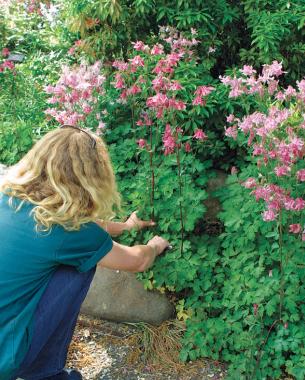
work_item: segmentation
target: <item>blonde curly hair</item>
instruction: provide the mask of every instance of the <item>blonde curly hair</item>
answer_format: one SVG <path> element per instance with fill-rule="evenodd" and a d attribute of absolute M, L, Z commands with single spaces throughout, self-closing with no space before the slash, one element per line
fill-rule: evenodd
<path fill-rule="evenodd" d="M 95 135 L 87 133 L 80 129 L 67 127 L 58 129 L 48 133 L 37 142 L 34 146 L 10 171 L 0 186 L 1 191 L 11 197 L 9 201 L 12 205 L 13 196 L 36 205 L 32 211 L 39 230 L 48 231 L 55 224 L 60 224 L 67 230 L 78 230 L 82 224 L 100 219 L 109 220 L 114 216 L 114 209 L 120 210 L 120 196 L 117 190 L 114 174 L 106 146 L 102 139 Z"/>

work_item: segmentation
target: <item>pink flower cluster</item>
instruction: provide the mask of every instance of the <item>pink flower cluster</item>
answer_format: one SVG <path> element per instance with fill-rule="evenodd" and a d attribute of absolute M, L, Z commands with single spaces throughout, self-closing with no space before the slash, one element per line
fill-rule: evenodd
<path fill-rule="evenodd" d="M 10 52 L 11 51 L 7 48 L 3 48 L 1 52 L 2 57 L 5 58 L 3 62 L 0 65 L 0 73 L 6 71 L 4 70 L 8 70 L 13 71 L 15 67 L 14 62 L 6 58 L 9 56 Z"/>
<path fill-rule="evenodd" d="M 42 1 L 40 0 L 29 0 L 25 2 L 26 9 L 27 13 L 32 14 L 32 13 L 36 13 L 40 15 L 42 14 L 41 11 L 40 5 Z M 48 2 L 44 2 L 46 3 L 47 6 L 48 4 Z"/>
<path fill-rule="evenodd" d="M 231 87 L 231 90 L 228 97 L 237 97 L 243 94 L 253 94 L 258 93 L 262 98 L 265 92 L 265 87 L 266 83 L 268 92 L 272 95 L 276 91 L 278 86 L 278 82 L 276 78 L 283 74 L 282 68 L 282 64 L 276 61 L 272 61 L 274 62 L 270 65 L 264 65 L 261 75 L 256 76 L 257 72 L 252 66 L 245 65 L 240 71 L 243 76 L 239 77 L 234 76 L 233 78 L 229 76 L 220 77 L 221 81 L 226 85 Z M 282 96 L 286 99 L 287 94 Z"/>
<path fill-rule="evenodd" d="M 270 101 L 266 112 L 266 100 L 261 111 L 256 111 L 240 119 L 231 114 L 226 118 L 230 126 L 224 130 L 226 136 L 236 139 L 239 131 L 244 135 L 248 135 L 248 145 L 253 147 L 252 155 L 257 158 L 257 162 L 260 172 L 260 181 L 254 178 L 250 178 L 242 185 L 251 190 L 257 201 L 262 199 L 267 207 L 262 216 L 264 221 L 272 221 L 277 219 L 281 212 L 289 212 L 293 218 L 299 217 L 305 210 L 304 186 L 301 185 L 305 180 L 305 170 L 304 166 L 305 150 L 304 128 L 305 124 L 305 79 L 297 83 L 297 89 L 289 86 L 285 89 L 278 89 L 278 82 L 275 78 L 284 73 L 281 64 L 275 61 L 270 65 L 264 65 L 261 74 L 256 78 L 256 71 L 250 66 L 245 65 L 240 71 L 243 76 L 242 78 L 235 78 L 226 77 L 222 78 L 223 83 L 232 87 L 229 97 L 257 93 Z M 297 223 L 289 225 L 289 231 L 296 234 L 301 233 L 301 224 Z M 302 232 L 302 239 L 305 240 L 305 232 Z"/>
<path fill-rule="evenodd" d="M 79 49 L 84 45 L 84 42 L 82 40 L 78 40 L 76 41 L 75 41 L 72 47 L 70 47 L 69 51 L 68 49 L 68 54 L 70 55 L 74 55 L 77 51 Z"/>
<path fill-rule="evenodd" d="M 188 104 L 181 96 L 183 87 L 179 81 L 175 79 L 175 73 L 177 68 L 181 62 L 189 59 L 193 54 L 192 49 L 198 42 L 194 37 L 195 30 L 192 31 L 192 39 L 186 39 L 173 28 L 161 28 L 161 36 L 164 44 L 158 43 L 151 48 L 142 41 L 137 41 L 133 43 L 136 54 L 126 62 L 117 60 L 112 63 L 115 70 L 113 86 L 120 91 L 119 103 L 143 104 L 142 115 L 136 123 L 137 126 L 151 126 L 161 120 L 166 125 L 162 140 L 165 155 L 173 153 L 177 145 L 180 149 L 181 144 L 177 142 L 178 134 L 176 137 L 177 127 L 173 136 L 170 125 L 178 112 L 182 112 L 187 110 Z M 191 105 L 205 105 L 207 96 L 215 89 L 213 87 L 202 85 L 195 90 L 195 97 Z M 201 129 L 197 129 L 191 137 L 201 141 L 207 139 L 206 135 Z M 184 148 L 187 153 L 191 151 L 190 141 L 184 143 Z M 143 142 L 141 138 L 137 144 L 142 148 L 148 147 Z M 167 54 L 164 42 L 169 45 L 170 50 Z"/>
<path fill-rule="evenodd" d="M 255 197 L 257 201 L 261 199 L 266 202 L 267 209 L 262 213 L 263 220 L 267 222 L 276 220 L 278 218 L 280 211 L 285 210 L 291 212 L 303 212 L 305 209 L 305 200 L 301 197 L 294 198 L 290 196 L 290 194 L 281 187 L 277 185 L 273 184 L 268 184 L 264 186 L 257 185 L 255 179 L 248 179 L 243 185 L 247 188 L 256 188 L 251 192 Z M 289 232 L 296 234 L 302 233 L 302 238 L 305 242 L 305 224 L 304 227 L 304 231 L 302 232 L 302 228 L 300 223 L 289 225 Z"/>
<path fill-rule="evenodd" d="M 78 67 L 73 68 L 63 67 L 61 75 L 55 86 L 49 85 L 45 87 L 45 92 L 50 95 L 48 101 L 53 107 L 44 111 L 49 117 L 53 117 L 58 122 L 63 125 L 68 125 L 75 126 L 85 122 L 89 116 L 95 113 L 95 118 L 99 124 L 98 128 L 101 129 L 104 127 L 104 123 L 100 120 L 100 114 L 96 112 L 98 98 L 104 91 L 102 86 L 105 80 L 104 76 L 100 74 L 101 66 L 100 62 L 96 62 L 93 66 L 89 66 L 83 63 Z"/>

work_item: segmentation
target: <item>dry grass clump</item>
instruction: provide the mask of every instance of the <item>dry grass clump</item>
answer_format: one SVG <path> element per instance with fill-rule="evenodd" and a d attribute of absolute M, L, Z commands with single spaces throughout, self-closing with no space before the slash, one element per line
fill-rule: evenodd
<path fill-rule="evenodd" d="M 160 371 L 165 369 L 170 372 L 181 373 L 186 372 L 189 374 L 198 367 L 198 364 L 192 363 L 184 363 L 179 360 L 179 354 L 181 349 L 181 345 L 180 341 L 185 330 L 185 324 L 177 320 L 172 321 L 167 321 L 158 326 L 153 326 L 142 323 L 131 323 L 129 324 L 136 327 L 136 332 L 128 338 L 128 344 L 132 346 L 133 348 L 127 356 L 127 364 L 132 365 L 137 362 L 142 364 L 143 367 L 149 367 L 149 370 Z"/>

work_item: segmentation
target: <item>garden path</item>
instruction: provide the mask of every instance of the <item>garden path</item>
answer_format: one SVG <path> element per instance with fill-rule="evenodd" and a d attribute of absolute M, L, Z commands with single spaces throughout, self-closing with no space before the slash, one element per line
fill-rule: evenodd
<path fill-rule="evenodd" d="M 68 366 L 80 369 L 85 380 L 220 380 L 225 378 L 225 372 L 224 367 L 217 363 L 205 360 L 200 360 L 186 364 L 178 364 L 175 352 L 172 353 L 172 357 L 165 358 L 163 363 L 153 360 L 155 347 L 149 345 L 147 341 L 147 332 L 143 331 L 141 324 L 133 324 L 118 323 L 98 320 L 81 315 L 70 347 L 70 351 L 68 361 Z M 146 359 L 144 351 L 143 344 L 146 346 Z M 150 347 L 152 351 L 149 356 L 147 352 Z"/>

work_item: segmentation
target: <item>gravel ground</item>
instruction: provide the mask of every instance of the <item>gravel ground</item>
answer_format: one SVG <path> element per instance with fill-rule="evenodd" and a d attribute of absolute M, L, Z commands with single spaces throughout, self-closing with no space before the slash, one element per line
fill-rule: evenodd
<path fill-rule="evenodd" d="M 171 362 L 163 363 L 157 363 L 145 354 L 145 350 L 141 344 L 141 335 L 144 331 L 139 329 L 136 324 L 132 325 L 128 324 L 103 321 L 86 317 L 82 315 L 79 320 L 70 349 L 68 364 L 69 367 L 78 368 L 82 373 L 85 380 L 208 380 L 219 380 L 225 378 L 225 371 L 223 366 L 219 364 L 201 360 L 184 364 L 179 363 L 177 357 L 173 357 Z"/>

